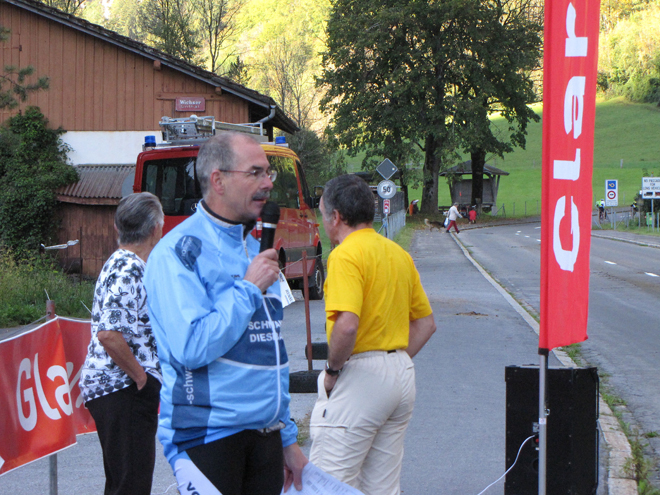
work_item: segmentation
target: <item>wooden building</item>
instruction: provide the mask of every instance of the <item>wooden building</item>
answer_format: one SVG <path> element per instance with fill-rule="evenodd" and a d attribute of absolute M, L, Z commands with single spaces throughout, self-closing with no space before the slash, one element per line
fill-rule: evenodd
<path fill-rule="evenodd" d="M 54 128 L 61 127 L 67 131 L 61 138 L 72 148 L 69 159 L 79 170 L 81 182 L 58 190 L 60 202 L 58 242 L 80 239 L 80 245 L 61 252 L 63 265 L 94 277 L 117 244 L 113 224 L 114 212 L 122 194 L 121 185 L 130 174 L 147 135 L 155 135 L 157 143 L 162 141 L 158 123 L 163 116 L 180 117 L 212 115 L 219 121 L 234 123 L 261 122 L 272 141 L 274 128 L 290 133 L 297 132 L 297 126 L 269 97 L 97 25 L 31 0 L 0 0 L 0 25 L 11 30 L 10 39 L 0 45 L 0 66 L 35 67 L 34 77 L 49 76 L 50 88 L 30 95 L 17 109 L 0 111 L 0 123 L 30 105 L 38 106 Z"/>
<path fill-rule="evenodd" d="M 467 207 L 471 206 L 472 183 L 472 161 L 469 160 L 440 173 L 439 176 L 447 176 L 450 178 L 449 183 L 450 192 L 452 203 L 457 203 L 462 207 Z M 496 209 L 497 197 L 500 179 L 502 175 L 509 175 L 509 173 L 491 165 L 485 164 L 483 172 L 483 197 L 481 203 L 484 208 L 488 211 Z"/>

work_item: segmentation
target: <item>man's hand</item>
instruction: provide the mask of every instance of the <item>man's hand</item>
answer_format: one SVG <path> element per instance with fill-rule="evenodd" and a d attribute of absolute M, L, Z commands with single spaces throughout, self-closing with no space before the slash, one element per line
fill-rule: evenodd
<path fill-rule="evenodd" d="M 334 388 L 338 378 L 338 375 L 334 376 L 328 375 L 330 374 L 325 373 L 324 383 L 325 391 L 326 389 L 326 394 L 329 398 L 331 392 Z"/>
<path fill-rule="evenodd" d="M 260 253 L 253 259 L 249 266 L 245 275 L 244 280 L 251 282 L 264 292 L 278 279 L 279 269 L 277 250 L 271 248 Z"/>
<path fill-rule="evenodd" d="M 284 448 L 284 474 L 285 476 L 283 490 L 286 493 L 293 483 L 297 491 L 302 490 L 302 471 L 305 465 L 309 462 L 301 450 L 297 443 L 294 443 Z"/>

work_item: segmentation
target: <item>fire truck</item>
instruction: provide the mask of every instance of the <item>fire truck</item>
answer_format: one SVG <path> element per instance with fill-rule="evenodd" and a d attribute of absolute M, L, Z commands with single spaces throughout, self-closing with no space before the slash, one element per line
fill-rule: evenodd
<path fill-rule="evenodd" d="M 301 289 L 304 275 L 308 277 L 310 298 L 318 300 L 323 298 L 324 271 L 321 257 L 322 249 L 315 210 L 318 205 L 319 195 L 311 195 L 301 163 L 295 152 L 289 149 L 284 137 L 277 137 L 275 143 L 269 142 L 261 124 L 232 124 L 215 121 L 213 116 L 198 117 L 194 115 L 186 118 L 162 118 L 159 124 L 162 134 L 162 143 L 156 144 L 155 136 L 146 136 L 142 151 L 137 157 L 133 192 L 151 192 L 160 199 L 165 216 L 164 234 L 195 212 L 198 204 L 202 197 L 196 170 L 196 159 L 200 145 L 218 132 L 232 131 L 250 134 L 262 145 L 272 168 L 278 172 L 270 198 L 280 206 L 280 216 L 275 235 L 274 247 L 279 253 L 280 266 L 292 289 Z M 259 240 L 261 232 L 261 225 L 259 221 L 252 233 Z M 302 252 L 307 254 L 307 266 L 303 267 Z"/>

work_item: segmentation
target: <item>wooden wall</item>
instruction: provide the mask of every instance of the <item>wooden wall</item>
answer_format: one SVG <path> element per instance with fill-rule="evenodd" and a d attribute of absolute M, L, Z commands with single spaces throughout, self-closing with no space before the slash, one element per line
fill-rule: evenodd
<path fill-rule="evenodd" d="M 99 205 L 83 205 L 68 203 L 60 203 L 57 209 L 56 220 L 59 224 L 58 231 L 58 244 L 63 244 L 70 240 L 80 239 L 80 244 L 58 252 L 58 258 L 64 268 L 79 272 L 81 265 L 83 275 L 97 277 L 104 263 L 117 248 L 117 235 L 114 229 L 114 217 L 117 206 Z"/>
<path fill-rule="evenodd" d="M 11 65 L 21 67 L 32 65 L 35 69 L 34 80 L 39 76 L 49 76 L 51 89 L 31 95 L 27 102 L 12 112 L 0 111 L 0 123 L 29 104 L 39 106 L 53 128 L 61 126 L 68 131 L 149 131 L 158 129 L 158 122 L 162 116 L 181 117 L 200 112 L 174 112 L 174 101 L 176 97 L 201 96 L 206 98 L 206 108 L 203 115 L 214 115 L 217 120 L 235 123 L 248 122 L 249 110 L 247 101 L 230 94 L 217 95 L 213 86 L 163 65 L 157 71 L 152 60 L 122 48 L 108 41 L 86 34 L 47 18 L 0 1 L 0 23 L 11 30 L 11 40 L 0 44 L 0 67 Z"/>

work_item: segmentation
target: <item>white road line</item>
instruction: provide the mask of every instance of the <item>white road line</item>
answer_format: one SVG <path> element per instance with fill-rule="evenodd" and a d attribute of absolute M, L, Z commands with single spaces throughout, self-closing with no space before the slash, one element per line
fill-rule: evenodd
<path fill-rule="evenodd" d="M 660 277 L 659 275 L 653 273 L 647 272 L 645 272 L 645 274 L 650 276 L 653 277 Z"/>
<path fill-rule="evenodd" d="M 617 263 L 609 261 L 605 261 L 606 264 L 615 265 L 617 265 Z"/>
<path fill-rule="evenodd" d="M 530 236 L 529 235 L 525 235 L 525 238 L 529 238 Z"/>
<path fill-rule="evenodd" d="M 536 238 L 537 242 L 541 242 L 541 239 L 537 239 Z"/>
<path fill-rule="evenodd" d="M 541 229 L 541 227 L 535 227 L 535 229 Z"/>

